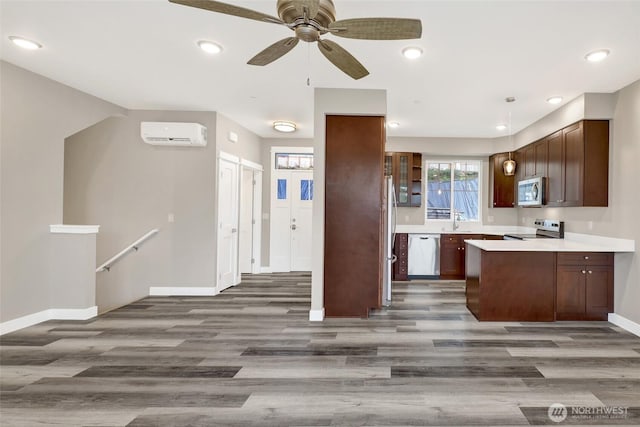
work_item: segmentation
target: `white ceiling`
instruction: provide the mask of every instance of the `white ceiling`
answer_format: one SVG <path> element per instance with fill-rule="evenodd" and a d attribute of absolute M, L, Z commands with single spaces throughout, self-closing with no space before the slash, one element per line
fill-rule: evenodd
<path fill-rule="evenodd" d="M 367 67 L 371 74 L 356 82 L 331 65 L 314 46 L 301 42 L 292 52 L 266 67 L 246 66 L 246 61 L 271 43 L 293 34 L 286 27 L 219 14 L 170 3 L 166 0 L 112 1 L 10 1 L 0 1 L 1 59 L 130 109 L 216 110 L 263 137 L 283 137 L 270 128 L 274 119 L 294 120 L 300 127 L 291 137 L 313 137 L 313 87 L 386 89 L 388 94 L 388 120 L 401 122 L 401 128 L 388 130 L 390 136 L 494 137 L 507 134 L 494 129 L 497 123 L 506 122 L 511 111 L 514 133 L 559 107 L 544 102 L 550 95 L 564 96 L 564 103 L 585 92 L 613 92 L 640 78 L 640 1 L 378 1 L 334 0 L 339 19 L 382 16 L 420 18 L 424 27 L 421 41 L 366 41 L 327 36 L 347 49 Z M 276 16 L 276 0 L 228 2 Z M 9 35 L 18 35 L 39 41 L 45 47 L 37 51 L 24 51 L 8 41 Z M 218 56 L 207 56 L 194 44 L 201 39 L 214 40 L 225 47 Z M 611 49 L 610 57 L 597 65 L 583 60 L 586 53 L 599 48 Z M 416 61 L 406 60 L 400 50 L 409 45 L 421 46 L 426 54 Z M 508 95 L 518 98 L 514 105 L 503 102 Z"/>

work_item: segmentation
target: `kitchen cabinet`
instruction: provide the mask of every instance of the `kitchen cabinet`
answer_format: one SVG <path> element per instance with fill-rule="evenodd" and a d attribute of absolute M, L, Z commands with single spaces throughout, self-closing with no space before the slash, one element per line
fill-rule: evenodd
<path fill-rule="evenodd" d="M 613 312 L 613 253 L 557 253 L 556 315 L 556 320 L 607 320 L 609 312 Z"/>
<path fill-rule="evenodd" d="M 585 120 L 567 127 L 547 137 L 548 151 L 548 158 L 547 205 L 555 207 L 591 206 L 608 206 L 609 126 L 609 122 L 605 120 Z"/>
<path fill-rule="evenodd" d="M 490 157 L 490 165 L 491 169 L 490 180 L 491 180 L 490 187 L 493 189 L 491 207 L 506 207 L 511 208 L 515 206 L 515 176 L 507 176 L 504 174 L 503 165 L 505 161 L 509 159 L 509 153 L 497 153 Z"/>
<path fill-rule="evenodd" d="M 542 321 L 546 322 L 554 320 L 554 295 L 556 275 L 555 268 L 556 256 L 554 252 L 496 251 L 486 251 L 469 244 L 466 256 L 466 286 L 465 290 L 467 306 L 477 319 L 483 321 Z"/>
<path fill-rule="evenodd" d="M 402 207 L 420 207 L 422 203 L 422 155 L 419 153 L 397 152 L 389 152 L 385 154 L 384 165 L 384 173 L 393 177 L 397 206 Z"/>
<path fill-rule="evenodd" d="M 531 144 L 523 148 L 523 163 L 522 168 L 524 171 L 524 175 L 525 179 L 532 177 L 536 175 L 536 171 L 535 152 L 534 146 L 535 145 Z"/>
<path fill-rule="evenodd" d="M 483 235 L 473 234 L 442 234 L 440 242 L 440 278 L 444 280 L 463 280 L 465 277 L 465 240 L 472 239 L 483 239 Z"/>
<path fill-rule="evenodd" d="M 404 281 L 408 280 L 408 234 L 404 233 L 398 233 L 395 235 L 394 250 L 394 254 L 397 258 L 395 263 L 393 265 L 392 280 L 399 281 Z"/>
<path fill-rule="evenodd" d="M 383 231 L 383 174 L 385 134 L 385 119 L 381 116 L 362 116 L 326 115 L 325 189 L 324 276 L 324 308 L 327 317 L 367 317 L 370 309 L 380 307 L 383 273 L 384 242 Z"/>
<path fill-rule="evenodd" d="M 539 176 L 546 177 L 548 174 L 548 140 L 545 138 L 533 144 L 534 154 L 534 175 Z"/>

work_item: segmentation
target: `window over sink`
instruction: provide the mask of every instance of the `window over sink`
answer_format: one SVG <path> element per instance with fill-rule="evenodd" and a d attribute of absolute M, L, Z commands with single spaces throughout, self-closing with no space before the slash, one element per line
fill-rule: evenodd
<path fill-rule="evenodd" d="M 480 204 L 481 162 L 474 160 L 456 160 L 448 161 L 427 159 L 425 163 L 426 182 L 425 187 L 426 198 L 425 221 L 443 220 L 448 221 L 456 220 L 462 222 L 480 221 Z"/>

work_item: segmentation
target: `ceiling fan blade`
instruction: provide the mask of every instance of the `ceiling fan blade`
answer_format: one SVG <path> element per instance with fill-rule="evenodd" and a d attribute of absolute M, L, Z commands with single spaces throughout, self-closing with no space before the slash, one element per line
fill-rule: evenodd
<path fill-rule="evenodd" d="M 315 18 L 319 10 L 320 0 L 297 0 L 293 2 L 296 9 L 300 16 L 305 16 L 306 11 L 306 18 L 311 19 Z"/>
<path fill-rule="evenodd" d="M 393 40 L 416 39 L 421 37 L 422 33 L 422 26 L 421 21 L 416 19 L 394 18 L 358 18 L 335 21 L 329 25 L 329 31 L 334 35 L 347 38 L 374 40 Z"/>
<path fill-rule="evenodd" d="M 233 5 L 212 0 L 169 0 L 170 2 L 178 4 L 225 14 L 255 20 L 279 24 L 284 24 L 284 22 L 278 18 L 253 10 L 240 7 Z"/>
<path fill-rule="evenodd" d="M 329 40 L 318 40 L 318 46 L 322 54 L 338 68 L 351 77 L 357 80 L 368 75 L 369 73 L 365 67 L 348 52 L 336 43 Z"/>
<path fill-rule="evenodd" d="M 295 37 L 288 37 L 273 44 L 262 51 L 249 60 L 248 64 L 252 65 L 263 66 L 268 64 L 278 59 L 290 51 L 297 45 L 299 40 Z"/>

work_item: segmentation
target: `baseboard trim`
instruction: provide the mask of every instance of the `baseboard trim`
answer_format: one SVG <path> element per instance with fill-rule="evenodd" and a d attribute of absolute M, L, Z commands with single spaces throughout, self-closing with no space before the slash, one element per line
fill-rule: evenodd
<path fill-rule="evenodd" d="M 622 328 L 635 335 L 640 337 L 640 324 L 639 324 L 628 319 L 615 313 L 608 313 L 608 321 L 613 324 Z"/>
<path fill-rule="evenodd" d="M 310 309 L 309 314 L 309 321 L 316 322 L 320 322 L 324 320 L 325 314 L 325 309 L 323 308 L 319 310 Z"/>
<path fill-rule="evenodd" d="M 0 323 L 0 335 L 6 334 L 50 320 L 87 320 L 98 315 L 98 306 L 94 306 L 83 309 L 50 309 L 17 318 L 6 322 Z"/>
<path fill-rule="evenodd" d="M 214 296 L 218 294 L 216 287 L 169 287 L 151 286 L 149 289 L 149 295 L 152 296 Z"/>

